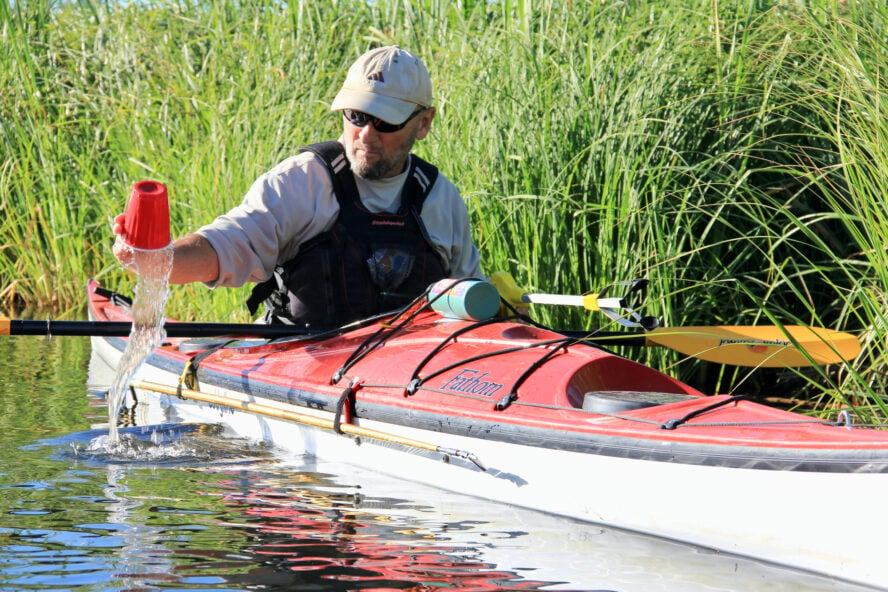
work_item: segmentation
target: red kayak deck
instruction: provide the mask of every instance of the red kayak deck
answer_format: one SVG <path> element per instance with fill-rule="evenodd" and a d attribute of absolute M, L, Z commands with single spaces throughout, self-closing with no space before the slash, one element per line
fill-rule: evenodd
<path fill-rule="evenodd" d="M 345 392 L 355 416 L 438 431 L 611 455 L 696 464 L 833 472 L 888 472 L 888 431 L 845 427 L 724 395 L 708 396 L 660 372 L 597 347 L 568 340 L 557 333 L 510 322 L 479 324 L 443 318 L 434 312 L 422 312 L 399 332 L 375 325 L 323 340 L 299 339 L 220 348 L 199 362 L 199 382 L 310 408 L 334 410 Z M 179 349 L 188 339 L 169 339 L 155 352 L 151 363 L 179 372 L 196 353 Z M 129 321 L 128 311 L 90 288 L 90 312 L 95 320 Z M 367 342 L 382 329 L 390 337 Z"/>

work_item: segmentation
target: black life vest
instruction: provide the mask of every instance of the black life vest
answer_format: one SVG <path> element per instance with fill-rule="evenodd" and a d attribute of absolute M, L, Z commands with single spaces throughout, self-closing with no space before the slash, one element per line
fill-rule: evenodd
<path fill-rule="evenodd" d="M 299 152 L 312 151 L 325 163 L 331 176 L 334 193 L 341 208 L 333 228 L 302 244 L 296 257 L 276 267 L 272 278 L 256 286 L 246 304 L 254 314 L 263 300 L 266 308 L 265 322 L 302 325 L 319 328 L 332 328 L 363 318 L 402 307 L 424 292 L 429 285 L 448 276 L 449 267 L 434 247 L 420 216 L 424 202 L 437 178 L 437 168 L 414 155 L 401 195 L 401 206 L 395 214 L 373 214 L 363 206 L 343 145 L 334 141 L 305 146 Z"/>

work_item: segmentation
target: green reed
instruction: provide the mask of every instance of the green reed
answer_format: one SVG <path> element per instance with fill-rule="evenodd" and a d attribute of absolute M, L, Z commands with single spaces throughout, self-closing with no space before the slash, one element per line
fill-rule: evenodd
<path fill-rule="evenodd" d="M 651 280 L 643 311 L 672 325 L 810 323 L 862 334 L 865 354 L 846 366 L 776 375 L 712 367 L 656 349 L 624 352 L 718 391 L 784 381 L 793 395 L 801 391 L 821 409 L 852 405 L 864 418 L 885 417 L 885 380 L 886 223 L 885 24 L 888 9 L 876 0 L 855 3 L 742 0 L 444 2 L 415 0 L 408 2 L 258 2 L 18 3 L 0 8 L 0 200 L 3 243 L 0 253 L 0 295 L 7 307 L 80 315 L 83 282 L 90 275 L 125 291 L 133 283 L 111 258 L 110 220 L 124 208 L 133 182 L 149 177 L 169 186 L 175 236 L 194 229 L 237 203 L 256 176 L 306 143 L 336 137 L 340 123 L 327 109 L 349 63 L 368 47 L 396 42 L 423 56 L 434 78 L 438 113 L 431 136 L 416 147 L 464 190 L 487 273 L 507 269 L 526 289 L 576 294 L 640 276 Z M 169 310 L 178 317 L 245 321 L 245 289 L 210 291 L 198 285 L 175 287 Z M 533 316 L 559 327 L 603 326 L 605 318 L 573 310 L 541 307 Z"/>

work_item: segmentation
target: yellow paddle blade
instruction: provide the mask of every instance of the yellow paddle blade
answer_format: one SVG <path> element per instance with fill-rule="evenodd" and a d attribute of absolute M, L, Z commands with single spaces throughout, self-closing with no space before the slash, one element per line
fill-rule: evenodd
<path fill-rule="evenodd" d="M 0 316 L 0 335 L 10 335 L 11 325 L 11 321 L 8 317 Z"/>
<path fill-rule="evenodd" d="M 854 359 L 861 351 L 860 341 L 852 334 L 825 329 L 800 326 L 717 326 L 709 327 L 693 327 L 657 328 L 644 334 L 649 343 L 670 348 L 688 356 L 712 362 L 737 366 L 764 367 L 799 367 L 830 364 Z"/>

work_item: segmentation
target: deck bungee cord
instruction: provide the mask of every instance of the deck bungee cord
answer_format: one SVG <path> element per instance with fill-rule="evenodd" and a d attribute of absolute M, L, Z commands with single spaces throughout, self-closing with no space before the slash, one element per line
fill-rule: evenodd
<path fill-rule="evenodd" d="M 518 398 L 517 390 L 524 381 L 556 354 L 574 344 L 581 342 L 581 338 L 565 337 L 533 342 L 517 346 L 487 352 L 462 359 L 438 369 L 426 376 L 420 377 L 418 372 L 449 344 L 467 333 L 490 324 L 503 321 L 502 317 L 495 316 L 488 319 L 479 320 L 457 330 L 442 340 L 414 369 L 405 390 L 407 396 L 413 395 L 423 382 L 451 370 L 479 360 L 539 347 L 554 346 L 526 369 L 514 382 L 508 393 L 494 404 L 494 408 L 500 411 L 504 410 Z M 334 374 L 331 379 L 331 384 L 336 384 L 347 377 L 346 372 L 361 360 L 407 327 L 422 311 L 433 307 L 437 300 L 444 297 L 445 293 L 432 294 L 433 287 L 430 287 L 376 332 L 366 338 Z M 350 379 L 351 383 L 343 393 L 338 406 L 340 412 L 345 400 L 354 396 L 357 388 L 357 379 Z M 464 282 L 475 282 L 474 278 L 453 280 L 452 287 Z M 507 307 L 518 316 L 530 319 L 513 308 L 504 300 Z M 402 314 L 407 316 L 399 323 L 393 324 Z M 540 329 L 545 327 L 535 323 Z M 410 309 L 415 307 L 411 314 Z"/>
<path fill-rule="evenodd" d="M 345 372 L 373 350 L 381 346 L 404 328 L 434 301 L 443 296 L 443 293 L 429 299 L 430 292 L 432 287 L 430 286 L 412 301 L 400 309 L 386 315 L 392 318 L 387 322 L 380 322 L 380 328 L 365 339 L 334 374 L 331 378 L 331 384 L 336 384 L 344 377 Z M 402 315 L 406 316 L 400 323 L 395 324 Z M 457 283 L 465 280 L 456 280 Z"/>
<path fill-rule="evenodd" d="M 450 343 L 454 341 L 459 337 L 481 326 L 484 326 L 499 321 L 495 318 L 477 322 L 462 328 L 452 333 L 445 338 L 420 361 L 414 369 L 411 376 L 406 389 L 407 396 L 414 394 L 416 390 L 428 377 L 419 378 L 419 373 L 432 359 Z"/>

